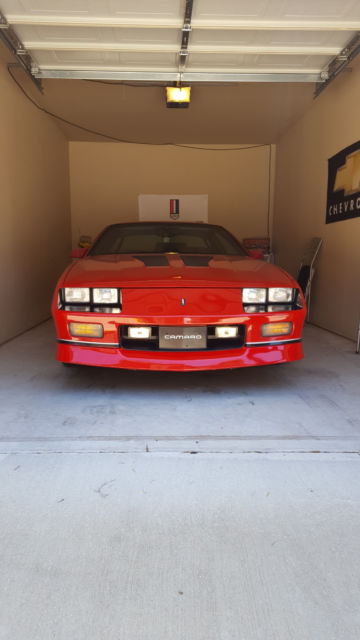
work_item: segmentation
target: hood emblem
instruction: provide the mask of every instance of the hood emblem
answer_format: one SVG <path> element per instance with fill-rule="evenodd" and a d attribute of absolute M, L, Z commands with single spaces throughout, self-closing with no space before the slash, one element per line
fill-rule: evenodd
<path fill-rule="evenodd" d="M 182 298 L 181 301 L 181 305 L 184 306 L 185 306 L 186 302 L 185 298 Z"/>

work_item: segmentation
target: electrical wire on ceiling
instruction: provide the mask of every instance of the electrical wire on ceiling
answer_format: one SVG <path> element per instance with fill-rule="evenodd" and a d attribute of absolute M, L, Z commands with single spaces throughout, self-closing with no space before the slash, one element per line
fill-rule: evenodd
<path fill-rule="evenodd" d="M 7 65 L 8 72 L 12 79 L 23 94 L 36 108 L 57 120 L 80 130 L 103 138 L 111 141 L 123 143 L 150 146 L 168 146 L 198 150 L 209 151 L 241 151 L 256 148 L 260 148 L 269 147 L 269 144 L 259 144 L 237 147 L 207 147 L 170 142 L 141 142 L 133 140 L 125 139 L 107 134 L 84 126 L 69 120 L 47 109 L 39 104 L 36 100 L 31 97 L 16 78 L 12 71 L 13 67 L 18 67 L 18 63 Z"/>
<path fill-rule="evenodd" d="M 89 79 L 84 78 L 80 81 L 88 83 L 96 83 L 105 85 L 110 86 L 120 86 L 122 85 L 137 88 L 148 88 L 146 87 L 166 88 L 166 86 L 169 86 L 169 82 L 160 81 L 154 82 L 149 82 L 133 81 L 133 82 L 121 80 L 111 80 Z M 226 81 L 216 82 L 209 82 L 202 81 L 200 86 L 210 86 L 212 87 L 217 86 L 226 87 L 230 86 L 232 87 L 237 85 L 238 83 L 234 81 L 224 82 Z M 174 86 L 178 84 L 176 82 L 172 82 Z"/>
<path fill-rule="evenodd" d="M 82 79 L 83 82 L 101 84 L 109 86 L 127 86 L 137 88 L 158 87 L 156 88 L 166 87 L 169 83 L 161 82 L 156 83 L 150 82 L 143 82 L 135 81 L 137 82 L 121 81 L 104 80 L 92 79 Z"/>
<path fill-rule="evenodd" d="M 268 177 L 268 191 L 267 214 L 267 234 L 270 238 L 270 220 L 271 198 L 272 144 L 261 144 L 227 148 L 211 147 L 203 147 L 170 142 L 162 143 L 158 143 L 142 142 L 124 139 L 106 134 L 90 128 L 82 126 L 59 115 L 49 110 L 37 103 L 27 92 L 15 77 L 12 71 L 12 67 L 18 67 L 18 64 L 10 63 L 7 67 L 9 74 L 14 82 L 26 98 L 39 110 L 57 120 L 85 132 L 101 137 L 110 141 L 130 144 L 150 146 L 169 146 L 177 148 L 183 148 L 195 150 L 210 151 L 242 151 L 257 148 L 269 148 Z"/>

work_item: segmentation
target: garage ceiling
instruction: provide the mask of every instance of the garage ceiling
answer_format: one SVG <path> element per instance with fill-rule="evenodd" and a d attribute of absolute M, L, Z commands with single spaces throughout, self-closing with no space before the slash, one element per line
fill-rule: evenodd
<path fill-rule="evenodd" d="M 360 1 L 354 0 L 231 0 L 0 0 L 0 8 L 4 16 L 3 25 L 13 28 L 24 48 L 31 55 L 34 76 L 45 78 L 84 78 L 123 79 L 145 81 L 223 82 L 228 81 L 292 81 L 317 82 L 325 80 L 328 67 L 334 58 L 341 55 L 360 29 Z"/>
<path fill-rule="evenodd" d="M 360 28 L 360 0 L 205 0 L 0 0 L 0 36 L 20 62 L 42 81 L 43 95 L 34 90 L 24 75 L 13 67 L 10 71 L 33 98 L 45 108 L 79 127 L 55 119 L 69 140 L 91 141 L 109 139 L 156 144 L 176 143 L 207 144 L 260 144 L 273 142 L 311 106 L 315 88 L 326 86 L 326 74 L 346 64 L 357 45 Z M 180 81 L 192 83 L 191 108 L 182 110 L 166 109 L 163 84 Z M 13 56 L 0 45 L 0 61 L 14 62 Z M 336 84 L 341 90 L 342 80 Z"/>

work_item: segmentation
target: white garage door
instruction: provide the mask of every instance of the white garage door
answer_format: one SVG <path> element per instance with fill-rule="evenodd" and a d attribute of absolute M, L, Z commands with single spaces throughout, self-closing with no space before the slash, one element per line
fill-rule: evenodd
<path fill-rule="evenodd" d="M 29 0 L 1 0 L 0 7 L 3 13 L 1 34 L 3 38 L 12 32 L 20 41 L 14 44 L 20 56 L 30 62 L 33 74 L 38 77 L 121 79 L 171 81 L 183 80 L 188 82 L 203 81 L 289 81 L 324 82 L 335 67 L 344 63 L 357 45 L 360 26 L 360 3 L 356 0 L 301 0 L 288 0 L 284 2 L 275 0 L 139 0 Z"/>

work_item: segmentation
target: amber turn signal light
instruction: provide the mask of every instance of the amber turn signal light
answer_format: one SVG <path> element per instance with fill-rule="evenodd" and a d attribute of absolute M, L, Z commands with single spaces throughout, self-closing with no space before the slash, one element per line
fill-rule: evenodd
<path fill-rule="evenodd" d="M 69 327 L 70 335 L 78 337 L 85 337 L 102 338 L 104 333 L 102 324 L 70 322 Z"/>
<path fill-rule="evenodd" d="M 278 323 L 267 323 L 262 326 L 261 331 L 261 336 L 266 337 L 281 336 L 288 335 L 292 332 L 293 326 L 292 322 L 280 322 Z"/>

